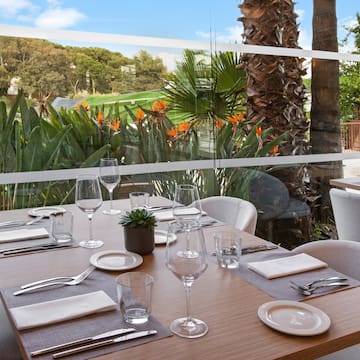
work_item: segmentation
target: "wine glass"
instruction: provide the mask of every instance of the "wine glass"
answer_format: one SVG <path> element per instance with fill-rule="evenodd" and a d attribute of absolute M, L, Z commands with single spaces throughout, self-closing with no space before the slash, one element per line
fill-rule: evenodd
<path fill-rule="evenodd" d="M 89 222 L 89 240 L 79 242 L 79 245 L 86 248 L 97 248 L 102 246 L 103 242 L 99 240 L 94 240 L 93 238 L 92 219 L 94 214 L 102 204 L 102 199 L 100 186 L 99 181 L 97 176 L 91 175 L 85 175 L 77 177 L 76 184 L 75 202 L 78 208 L 87 214 Z"/>
<path fill-rule="evenodd" d="M 113 209 L 113 203 L 112 205 L 113 195 L 113 191 L 116 186 L 120 183 L 120 177 L 118 165 L 118 162 L 116 158 L 101 158 L 100 161 L 100 181 L 103 186 L 108 190 L 110 199 L 110 210 L 103 210 L 103 213 L 107 215 L 117 215 L 121 213 L 121 210 Z"/>
<path fill-rule="evenodd" d="M 180 184 L 176 186 L 173 204 L 173 215 L 176 221 L 180 222 L 191 219 L 199 221 L 202 215 L 202 210 L 198 190 L 196 186 L 188 184 Z"/>
<path fill-rule="evenodd" d="M 207 255 L 204 236 L 199 222 L 192 220 L 184 220 L 180 223 L 175 222 L 169 225 L 166 249 L 166 265 L 172 272 L 175 276 L 183 282 L 185 288 L 186 298 L 186 317 L 179 318 L 171 322 L 170 329 L 173 333 L 186 338 L 196 338 L 204 335 L 208 332 L 208 327 L 204 321 L 194 318 L 190 314 L 190 303 L 191 289 L 194 282 L 207 268 Z M 172 240 L 176 237 L 176 241 Z"/>

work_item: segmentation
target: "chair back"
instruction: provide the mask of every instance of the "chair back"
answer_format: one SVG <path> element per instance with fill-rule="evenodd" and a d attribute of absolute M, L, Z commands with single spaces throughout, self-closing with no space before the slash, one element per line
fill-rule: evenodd
<path fill-rule="evenodd" d="M 330 197 L 333 210 L 336 227 L 339 239 L 344 240 L 360 241 L 360 194 L 355 193 L 342 190 L 333 187 L 330 191 Z"/>
<path fill-rule="evenodd" d="M 315 257 L 327 263 L 329 267 L 330 267 L 337 271 L 354 278 L 360 281 L 360 243 L 358 242 L 343 240 L 318 240 L 301 245 L 292 250 L 292 253 L 305 253 Z"/>
<path fill-rule="evenodd" d="M 230 224 L 239 229 L 254 234 L 255 232 L 257 220 L 257 212 L 255 206 L 251 202 L 238 198 L 226 196 L 214 196 L 206 198 L 200 200 L 202 208 L 209 216 L 225 223 Z"/>

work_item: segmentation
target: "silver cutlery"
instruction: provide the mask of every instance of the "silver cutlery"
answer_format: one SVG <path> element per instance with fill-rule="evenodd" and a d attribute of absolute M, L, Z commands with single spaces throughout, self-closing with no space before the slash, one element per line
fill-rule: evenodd
<path fill-rule="evenodd" d="M 68 281 L 75 280 L 80 277 L 81 277 L 83 273 L 86 273 L 91 270 L 89 269 L 94 269 L 94 267 L 92 266 L 86 269 L 86 270 L 79 274 L 74 276 L 62 276 L 45 279 L 40 280 L 26 284 L 22 285 L 21 288 L 21 289 L 25 289 L 31 287 L 41 284 L 50 282 L 61 281 Z"/>
<path fill-rule="evenodd" d="M 67 350 L 61 352 L 55 353 L 52 355 L 54 359 L 65 357 L 71 355 L 85 351 L 109 345 L 115 344 L 121 342 L 126 341 L 137 338 L 157 334 L 157 330 L 148 330 L 144 331 L 141 331 L 132 333 L 116 338 L 97 342 Z"/>
<path fill-rule="evenodd" d="M 322 288 L 331 287 L 345 286 L 349 286 L 349 283 L 345 282 L 333 282 L 329 283 L 321 283 L 323 284 L 316 285 L 311 288 L 307 289 L 303 289 L 295 285 L 291 284 L 290 285 L 292 288 L 302 293 L 303 295 L 308 296 L 312 295 L 315 291 Z"/>
<path fill-rule="evenodd" d="M 158 206 L 152 206 L 144 205 L 144 208 L 150 211 L 158 211 L 163 210 L 172 209 L 173 206 L 172 205 Z"/>
<path fill-rule="evenodd" d="M 13 220 L 0 223 L 0 228 L 12 227 L 19 226 L 24 226 L 33 225 L 37 223 L 41 220 L 44 219 L 44 216 L 39 216 L 34 219 L 26 221 L 22 220 Z"/>
<path fill-rule="evenodd" d="M 119 329 L 106 332 L 91 337 L 87 337 L 80 339 L 61 344 L 38 350 L 31 352 L 31 356 L 33 357 L 49 353 L 54 351 L 63 350 L 70 347 L 79 345 L 83 345 L 91 342 L 116 336 L 127 333 L 136 331 L 136 329 L 134 328 L 122 328 L 124 329 Z"/>
<path fill-rule="evenodd" d="M 73 245 L 68 243 L 66 244 L 46 243 L 47 244 L 37 245 L 33 245 L 24 247 L 10 248 L 0 250 L 0 254 L 4 256 L 14 255 L 19 254 L 30 252 L 45 250 L 52 249 L 61 248 L 72 247 Z"/>
<path fill-rule="evenodd" d="M 311 288 L 315 285 L 321 283 L 327 282 L 342 281 L 347 281 L 348 279 L 344 277 L 335 276 L 331 276 L 333 277 L 323 278 L 317 279 L 310 282 L 306 284 L 299 284 L 295 282 L 292 280 L 290 280 L 290 283 L 304 290 L 307 290 Z"/>
<path fill-rule="evenodd" d="M 78 285 L 79 284 L 86 279 L 95 268 L 94 266 L 90 266 L 90 267 L 70 281 L 59 281 L 49 282 L 42 284 L 41 284 L 26 288 L 27 289 L 22 289 L 13 293 L 14 296 L 16 296 L 29 292 L 57 285 L 70 286 Z"/>
<path fill-rule="evenodd" d="M 245 247 L 242 248 L 242 255 L 258 252 L 276 249 L 278 248 L 278 246 L 274 244 L 262 244 L 258 245 L 254 245 Z M 214 251 L 209 254 L 212 256 L 217 256 L 216 251 Z"/>

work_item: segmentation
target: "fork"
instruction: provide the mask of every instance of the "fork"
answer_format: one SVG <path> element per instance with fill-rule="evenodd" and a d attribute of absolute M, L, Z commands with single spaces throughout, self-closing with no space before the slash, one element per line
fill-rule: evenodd
<path fill-rule="evenodd" d="M 0 228 L 3 228 L 17 226 L 26 226 L 35 224 L 41 220 L 44 219 L 44 216 L 40 216 L 28 221 L 20 220 L 13 220 L 5 222 L 0 223 Z"/>
<path fill-rule="evenodd" d="M 350 283 L 340 282 L 334 282 L 330 283 L 323 283 L 308 289 L 304 289 L 298 286 L 291 283 L 290 286 L 291 287 L 296 290 L 302 293 L 303 295 L 308 296 L 312 295 L 317 289 L 328 287 L 343 286 L 348 286 L 349 284 Z"/>
<path fill-rule="evenodd" d="M 88 277 L 95 268 L 94 266 L 90 266 L 83 272 L 76 276 L 72 277 L 70 281 L 60 281 L 60 280 L 49 282 L 41 283 L 37 285 L 25 288 L 22 289 L 13 293 L 14 296 L 20 295 L 29 292 L 55 285 L 64 285 L 71 286 L 80 284 L 83 281 Z"/>
<path fill-rule="evenodd" d="M 337 281 L 335 282 L 343 281 L 347 281 L 348 279 L 344 277 L 334 276 L 333 277 L 323 278 L 319 278 L 321 279 L 314 280 L 306 284 L 302 285 L 295 282 L 291 280 L 289 282 L 303 290 L 308 290 L 312 288 L 315 285 L 319 283 L 323 283 Z"/>

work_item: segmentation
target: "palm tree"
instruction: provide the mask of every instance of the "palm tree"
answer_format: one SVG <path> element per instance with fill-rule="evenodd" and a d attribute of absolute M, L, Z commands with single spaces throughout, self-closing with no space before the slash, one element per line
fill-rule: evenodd
<path fill-rule="evenodd" d="M 310 136 L 312 151 L 313 154 L 324 153 L 336 153 L 341 152 L 340 118 L 339 109 L 339 65 L 338 61 L 332 60 L 312 59 L 312 82 L 311 89 L 312 95 L 311 118 Z M 312 46 L 314 50 L 338 51 L 336 8 L 336 0 L 314 0 L 313 5 L 313 42 Z M 329 162 L 311 166 L 311 176 L 318 188 L 318 192 L 323 195 L 322 207 L 329 204 L 329 178 L 335 178 L 342 177 L 342 166 L 341 162 Z"/>

